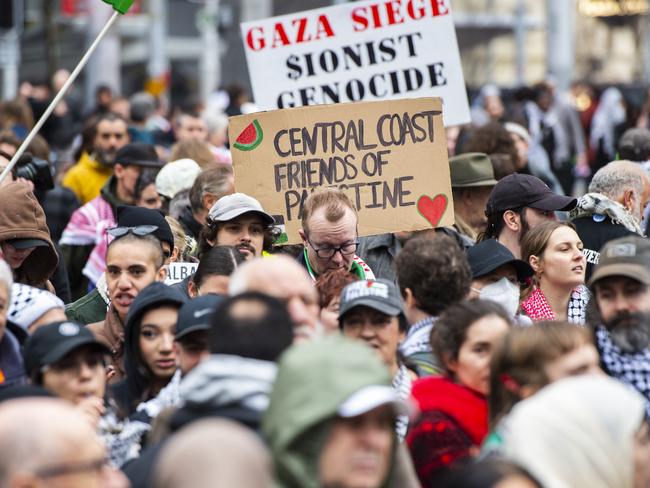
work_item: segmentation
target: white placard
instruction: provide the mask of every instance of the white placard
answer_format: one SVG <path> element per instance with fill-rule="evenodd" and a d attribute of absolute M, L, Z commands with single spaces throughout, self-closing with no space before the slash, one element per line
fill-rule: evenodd
<path fill-rule="evenodd" d="M 372 0 L 345 4 L 243 23 L 241 29 L 255 102 L 262 110 L 355 101 L 366 101 L 438 96 L 443 99 L 443 119 L 446 126 L 458 125 L 471 121 L 456 36 L 449 0 Z"/>
<path fill-rule="evenodd" d="M 164 281 L 165 284 L 169 285 L 177 283 L 183 280 L 189 276 L 194 274 L 198 266 L 198 263 L 176 262 L 169 264 L 167 268 L 167 275 Z"/>

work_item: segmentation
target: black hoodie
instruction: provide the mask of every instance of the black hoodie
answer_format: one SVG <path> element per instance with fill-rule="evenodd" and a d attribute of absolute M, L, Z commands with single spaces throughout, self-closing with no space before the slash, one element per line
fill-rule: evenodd
<path fill-rule="evenodd" d="M 148 369 L 142 361 L 139 345 L 139 340 L 141 321 L 145 312 L 153 308 L 168 305 L 180 307 L 186 300 L 177 290 L 160 282 L 155 282 L 142 289 L 132 304 L 127 315 L 125 323 L 124 358 L 124 367 L 126 374 L 126 378 L 111 387 L 111 395 L 119 407 L 122 414 L 125 418 L 134 412 L 138 404 L 149 399 L 150 380 Z"/>

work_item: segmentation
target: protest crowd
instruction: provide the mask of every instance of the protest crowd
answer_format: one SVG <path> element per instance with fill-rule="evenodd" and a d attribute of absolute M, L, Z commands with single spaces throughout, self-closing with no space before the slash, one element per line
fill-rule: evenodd
<path fill-rule="evenodd" d="M 100 85 L 92 111 L 83 113 L 75 90 L 63 99 L 0 186 L 0 487 L 194 487 L 377 488 L 381 487 L 650 488 L 650 243 L 650 126 L 647 106 L 631 107 L 617 87 L 592 87 L 584 82 L 561 94 L 550 80 L 506 94 L 488 84 L 473 97 L 470 124 L 445 128 L 454 225 L 363 236 L 357 231 L 365 216 L 352 192 L 327 184 L 311 187 L 298 213 L 299 231 L 286 239 L 275 209 L 263 208 L 260 194 L 242 192 L 227 130 L 231 117 L 256 111 L 240 86 L 225 89 L 219 109 L 193 97 L 172 102 L 145 92 L 122 95 Z M 17 98 L 0 102 L 0 168 L 5 169 L 69 72 L 60 71 L 50 83 L 22 82 Z M 579 110 L 574 99 L 589 90 L 592 104 Z"/>

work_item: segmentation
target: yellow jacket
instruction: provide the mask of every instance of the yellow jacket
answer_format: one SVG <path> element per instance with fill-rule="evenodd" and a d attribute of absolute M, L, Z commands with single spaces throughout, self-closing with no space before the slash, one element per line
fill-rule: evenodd
<path fill-rule="evenodd" d="M 87 152 L 83 152 L 78 162 L 68 170 L 63 180 L 62 185 L 72 190 L 80 201 L 82 205 L 86 203 L 99 195 L 101 189 L 109 178 L 113 173 L 113 169 L 93 160 Z"/>

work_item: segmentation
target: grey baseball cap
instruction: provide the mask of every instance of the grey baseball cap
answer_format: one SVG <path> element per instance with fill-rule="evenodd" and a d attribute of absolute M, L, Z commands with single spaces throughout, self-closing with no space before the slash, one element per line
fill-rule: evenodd
<path fill-rule="evenodd" d="M 275 223 L 275 219 L 263 209 L 259 201 L 252 197 L 243 193 L 234 193 L 220 198 L 211 208 L 208 215 L 208 220 L 215 222 L 225 222 L 236 218 L 246 213 L 253 212 L 259 214 L 266 223 L 271 224 Z"/>
<path fill-rule="evenodd" d="M 589 286 L 604 278 L 615 276 L 624 276 L 640 282 L 646 285 L 650 285 L 650 242 L 647 238 L 643 238 L 639 236 L 628 236 L 610 241 L 601 249 L 600 254 L 599 261 L 589 281 Z"/>
<path fill-rule="evenodd" d="M 360 280 L 349 284 L 342 290 L 339 309 L 339 318 L 341 318 L 349 311 L 353 308 L 359 306 L 366 306 L 391 316 L 399 316 L 403 314 L 403 303 L 396 286 L 393 282 L 386 280 L 381 279 L 377 280 Z"/>

